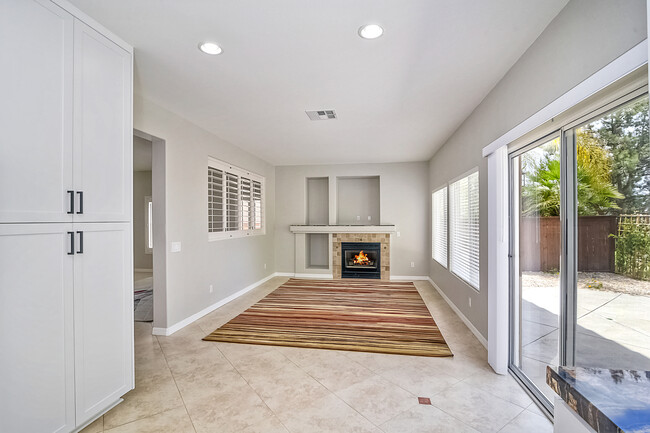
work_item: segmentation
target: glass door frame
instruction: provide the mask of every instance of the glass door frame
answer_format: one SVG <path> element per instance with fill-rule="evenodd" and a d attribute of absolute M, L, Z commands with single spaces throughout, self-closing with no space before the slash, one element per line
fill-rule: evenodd
<path fill-rule="evenodd" d="M 515 177 L 515 158 L 555 138 L 560 138 L 560 220 L 561 230 L 560 279 L 560 299 L 558 327 L 558 363 L 563 366 L 575 366 L 576 356 L 577 298 L 578 238 L 577 167 L 577 146 L 575 132 L 579 127 L 648 94 L 648 84 L 644 84 L 625 94 L 612 99 L 602 101 L 595 109 L 581 113 L 561 123 L 558 129 L 526 144 L 509 149 L 508 156 L 509 279 L 509 345 L 508 368 L 513 375 L 542 406 L 551 417 L 553 413 L 553 404 L 546 397 L 514 362 L 520 350 L 517 346 L 520 341 L 520 313 L 517 296 L 518 250 L 518 220 L 519 204 L 515 202 L 515 181 L 520 182 Z"/>
<path fill-rule="evenodd" d="M 515 357 L 521 357 L 519 343 L 521 339 L 521 307 L 519 294 L 521 290 L 518 282 L 519 264 L 517 259 L 519 252 L 519 235 L 514 231 L 519 230 L 519 202 L 515 199 L 520 193 L 514 189 L 519 187 L 520 178 L 515 169 L 516 159 L 527 152 L 555 139 L 560 139 L 560 163 L 561 169 L 560 182 L 561 188 L 560 193 L 561 203 L 560 208 L 564 208 L 561 198 L 566 196 L 564 189 L 566 176 L 568 175 L 564 169 L 566 148 L 562 130 L 559 129 L 526 145 L 520 147 L 508 153 L 509 205 L 509 281 L 509 348 L 508 367 L 513 375 L 537 401 L 541 403 L 549 415 L 553 415 L 553 405 L 516 363 Z M 560 313 L 558 318 L 559 342 L 563 341 L 567 331 L 565 322 L 567 315 L 563 314 L 562 307 L 567 291 L 567 285 L 564 277 L 566 266 L 564 262 L 565 254 L 561 254 L 560 261 Z M 566 216 L 561 213 L 560 218 L 562 243 L 560 251 L 565 251 L 564 234 L 567 226 L 565 220 Z M 562 365 L 565 358 L 561 344 L 559 344 L 559 358 Z"/>

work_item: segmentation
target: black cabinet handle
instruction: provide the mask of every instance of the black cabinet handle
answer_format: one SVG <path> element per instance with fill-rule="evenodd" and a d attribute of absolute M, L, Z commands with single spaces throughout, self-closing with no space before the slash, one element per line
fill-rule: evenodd
<path fill-rule="evenodd" d="M 67 214 L 73 214 L 74 212 L 74 191 L 72 190 L 68 190 L 67 193 L 69 196 L 69 209 L 67 212 Z"/>
<path fill-rule="evenodd" d="M 83 214 L 83 191 L 77 191 L 77 193 L 79 196 L 79 211 L 75 212 L 78 214 Z"/>
<path fill-rule="evenodd" d="M 77 231 L 77 234 L 79 234 L 79 249 L 77 250 L 77 254 L 83 254 L 84 250 L 83 241 L 84 232 L 82 231 Z"/>
<path fill-rule="evenodd" d="M 74 232 L 68 231 L 67 233 L 70 237 L 70 249 L 67 254 L 70 255 L 74 255 L 75 253 L 75 249 L 74 244 L 75 244 L 74 240 L 75 234 L 74 236 Z"/>

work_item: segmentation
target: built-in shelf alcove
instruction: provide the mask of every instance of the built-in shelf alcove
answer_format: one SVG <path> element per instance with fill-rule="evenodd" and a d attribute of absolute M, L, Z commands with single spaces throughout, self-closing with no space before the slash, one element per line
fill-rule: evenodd
<path fill-rule="evenodd" d="M 306 180 L 306 224 L 312 225 L 327 224 L 329 223 L 329 177 L 308 177 Z"/>
<path fill-rule="evenodd" d="M 363 225 L 376 225 L 380 224 L 380 180 L 379 176 L 360 176 L 356 177 L 337 177 L 337 224 L 346 225 L 346 224 Z"/>
<path fill-rule="evenodd" d="M 306 235 L 306 267 L 309 269 L 329 269 L 329 234 L 323 233 L 310 233 Z"/>
<path fill-rule="evenodd" d="M 306 223 L 312 225 L 321 225 L 329 223 L 329 177 L 308 177 L 306 180 Z M 305 265 L 307 269 L 329 269 L 329 235 L 320 233 L 311 233 L 306 235 L 305 240 L 305 250 L 306 254 L 305 261 Z"/>

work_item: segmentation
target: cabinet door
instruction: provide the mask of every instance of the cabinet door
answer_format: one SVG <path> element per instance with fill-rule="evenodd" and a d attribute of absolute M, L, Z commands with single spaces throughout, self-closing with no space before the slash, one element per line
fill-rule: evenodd
<path fill-rule="evenodd" d="M 81 222 L 103 222 L 130 221 L 132 204 L 132 135 L 131 54 L 80 21 L 75 20 L 74 27 L 75 50 L 74 115 L 74 178 L 75 190 L 83 193 L 83 214 L 75 213 L 74 220 Z M 79 202 L 77 212 L 82 206 Z"/>
<path fill-rule="evenodd" d="M 131 225 L 127 223 L 118 224 L 104 223 L 74 224 L 79 253 L 75 255 L 74 282 L 75 328 L 75 364 L 76 416 L 78 424 L 83 424 L 115 402 L 133 387 L 133 288 L 131 244 Z M 83 232 L 83 245 L 79 241 Z"/>
<path fill-rule="evenodd" d="M 73 300 L 73 256 L 69 255 L 72 224 L 0 224 L 0 382 L 3 390 L 0 394 L 0 431 L 16 433 L 49 432 L 68 432 L 75 428 L 74 395 Z"/>
<path fill-rule="evenodd" d="M 19 0 L 2 0 L 0 6 L 0 104 L 0 222 L 60 222 L 71 221 L 71 215 L 67 214 L 70 205 L 68 191 L 72 186 L 73 17 L 49 1 Z"/>

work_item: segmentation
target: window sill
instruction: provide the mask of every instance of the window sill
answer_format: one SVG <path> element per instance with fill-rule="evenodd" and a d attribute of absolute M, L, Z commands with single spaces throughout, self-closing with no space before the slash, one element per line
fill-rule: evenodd
<path fill-rule="evenodd" d="M 210 242 L 230 239 L 251 237 L 256 236 L 265 235 L 265 228 L 260 230 L 256 230 L 236 231 L 228 232 L 208 233 L 208 241 Z"/>

